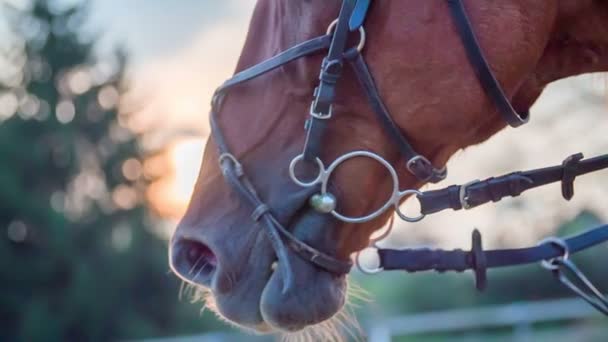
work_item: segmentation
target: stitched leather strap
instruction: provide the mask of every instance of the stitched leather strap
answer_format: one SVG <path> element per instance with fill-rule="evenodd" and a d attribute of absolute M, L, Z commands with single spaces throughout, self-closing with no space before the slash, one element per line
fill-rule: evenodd
<path fill-rule="evenodd" d="M 467 205 L 467 210 L 490 202 L 496 202 L 506 197 L 516 197 L 528 190 L 556 182 L 566 182 L 564 197 L 568 200 L 574 192 L 567 192 L 576 177 L 608 168 L 608 154 L 589 159 L 581 160 L 582 155 L 575 155 L 570 157 L 561 165 L 522 172 L 517 172 L 498 177 L 493 177 L 483 181 L 479 181 L 466 185 L 454 185 L 443 189 L 425 192 L 418 197 L 422 213 L 427 215 L 448 209 L 459 210 L 463 209 L 463 204 Z M 463 198 L 466 203 L 461 202 Z"/>
<path fill-rule="evenodd" d="M 348 23 L 355 6 L 354 0 L 345 0 L 342 5 L 336 26 L 334 30 L 331 43 L 327 57 L 323 61 L 319 77 L 319 85 L 314 91 L 314 99 L 310 110 L 311 114 L 306 125 L 307 135 L 303 151 L 304 160 L 310 162 L 314 162 L 319 155 L 323 141 L 324 133 L 327 129 L 327 125 L 326 121 L 331 118 L 336 92 L 338 82 L 341 77 L 343 69 L 343 56 L 350 32 Z"/>
<path fill-rule="evenodd" d="M 441 272 L 450 271 L 461 272 L 475 268 L 479 259 L 474 257 L 474 251 L 429 249 L 406 249 L 402 250 L 386 249 L 378 250 L 383 270 L 402 270 L 408 272 L 414 272 L 435 270 Z M 563 249 L 551 243 L 546 243 L 535 247 L 512 249 L 486 250 L 481 254 L 485 259 L 484 269 L 513 266 L 534 263 L 559 257 L 563 254 Z M 604 242 L 608 240 L 608 224 L 565 240 L 570 253 L 573 254 Z"/>

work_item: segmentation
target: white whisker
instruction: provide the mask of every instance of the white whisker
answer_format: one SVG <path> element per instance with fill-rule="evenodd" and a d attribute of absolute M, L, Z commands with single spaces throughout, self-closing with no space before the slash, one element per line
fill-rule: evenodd
<path fill-rule="evenodd" d="M 360 287 L 350 282 L 349 285 L 341 294 L 346 296 L 347 301 L 341 311 L 328 320 L 307 328 L 300 332 L 285 335 L 281 337 L 282 341 L 290 342 L 327 341 L 331 341 L 340 342 L 352 339 L 356 341 L 365 341 L 364 333 L 357 321 L 353 308 L 355 306 L 353 300 L 358 301 L 369 302 L 367 292 Z"/>
<path fill-rule="evenodd" d="M 205 256 L 201 255 L 197 260 L 189 271 L 189 272 L 187 273 L 191 275 L 192 273 L 196 268 L 198 264 L 203 258 Z"/>

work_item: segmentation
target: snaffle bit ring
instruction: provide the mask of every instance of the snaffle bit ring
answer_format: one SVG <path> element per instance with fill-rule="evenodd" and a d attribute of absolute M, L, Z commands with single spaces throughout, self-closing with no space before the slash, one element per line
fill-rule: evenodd
<path fill-rule="evenodd" d="M 295 173 L 295 169 L 299 162 L 304 159 L 304 155 L 300 154 L 291 161 L 289 167 L 289 175 L 293 182 L 300 186 L 305 187 L 311 187 L 319 183 L 323 180 L 325 173 L 325 167 L 323 163 L 319 158 L 315 158 L 315 161 L 319 170 L 317 177 L 313 181 L 307 182 L 302 181 L 297 177 Z"/>
<path fill-rule="evenodd" d="M 541 263 L 542 267 L 548 270 L 554 271 L 560 268 L 560 263 L 564 261 L 569 259 L 570 253 L 569 248 L 567 244 L 563 239 L 555 237 L 549 237 L 540 241 L 538 245 L 551 244 L 555 245 L 562 249 L 563 253 L 562 255 L 555 258 L 550 259 L 546 260 L 542 260 Z"/>
<path fill-rule="evenodd" d="M 422 221 L 427 216 L 422 213 L 417 216 L 413 217 L 408 216 L 401 211 L 400 205 L 402 198 L 414 195 L 417 199 L 424 194 L 422 192 L 414 189 L 410 190 L 407 190 L 399 193 L 398 200 L 394 202 L 395 211 L 400 218 L 405 221 L 410 223 L 414 223 Z"/>
<path fill-rule="evenodd" d="M 360 39 L 356 49 L 360 52 L 364 49 L 366 42 L 367 37 L 366 36 L 366 32 L 363 26 L 360 26 L 358 30 L 360 35 Z M 335 19 L 329 26 L 326 32 L 327 35 L 331 35 L 335 29 L 339 21 L 339 19 Z"/>
<path fill-rule="evenodd" d="M 338 158 L 326 169 L 320 159 L 316 157 L 316 161 L 319 171 L 318 175 L 314 180 L 307 182 L 300 180 L 295 174 L 295 169 L 299 162 L 303 160 L 303 154 L 299 155 L 292 160 L 289 167 L 289 173 L 292 180 L 301 187 L 310 187 L 321 184 L 321 195 L 329 195 L 328 189 L 330 178 L 334 171 L 343 163 L 351 159 L 358 158 L 367 158 L 372 159 L 384 166 L 390 175 L 393 184 L 390 198 L 380 208 L 368 215 L 356 217 L 351 217 L 341 214 L 334 209 L 328 212 L 339 220 L 348 223 L 364 223 L 377 218 L 387 211 L 390 207 L 394 207 L 397 214 L 400 218 L 407 222 L 418 222 L 425 218 L 425 213 L 415 217 L 411 217 L 403 213 L 400 208 L 401 201 L 406 197 L 413 195 L 417 197 L 423 196 L 421 192 L 417 190 L 411 190 L 399 191 L 399 181 L 397 173 L 391 164 L 382 157 L 374 153 L 366 151 L 353 151 Z"/>
<path fill-rule="evenodd" d="M 377 248 L 368 247 L 356 253 L 355 258 L 355 264 L 358 269 L 363 273 L 369 275 L 374 275 L 380 273 L 384 270 L 381 264 L 380 256 L 379 256 Z M 372 253 L 373 251 L 375 257 L 375 266 L 369 267 L 366 266 L 360 261 L 362 254 Z"/>
<path fill-rule="evenodd" d="M 362 223 L 370 221 L 378 217 L 382 214 L 389 208 L 394 205 L 395 201 L 399 202 L 400 196 L 398 185 L 398 177 L 396 172 L 390 163 L 378 155 L 367 151 L 354 151 L 344 155 L 335 160 L 327 169 L 322 177 L 321 184 L 321 193 L 324 194 L 328 192 L 328 183 L 333 172 L 343 163 L 351 159 L 364 157 L 375 160 L 386 168 L 390 175 L 393 182 L 393 186 L 391 198 L 380 208 L 374 212 L 365 216 L 355 217 L 349 217 L 341 214 L 334 210 L 330 213 L 335 217 L 343 222 L 352 223 Z"/>

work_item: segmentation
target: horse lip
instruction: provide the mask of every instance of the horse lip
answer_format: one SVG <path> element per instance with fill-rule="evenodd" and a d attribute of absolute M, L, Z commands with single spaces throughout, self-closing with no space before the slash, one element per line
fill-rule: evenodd
<path fill-rule="evenodd" d="M 345 300 L 341 296 L 344 277 L 338 277 L 324 269 L 320 268 L 290 249 L 288 253 L 289 257 L 287 262 L 292 262 L 294 272 L 299 284 L 307 284 L 305 288 L 291 289 L 286 293 L 281 293 L 280 288 L 285 276 L 279 272 L 272 272 L 268 278 L 260 299 L 260 311 L 265 322 L 276 331 L 291 333 L 302 330 L 309 326 L 317 324 L 330 318 L 343 306 Z M 302 235 L 309 231 L 308 226 L 313 225 L 324 226 L 328 224 L 331 217 L 326 215 L 318 216 L 313 209 L 302 206 L 290 221 L 290 227 L 296 237 L 306 242 L 320 241 L 318 232 L 306 239 Z M 294 305 L 294 303 L 310 303 L 303 305 Z M 313 248 L 320 247 L 313 244 Z"/>

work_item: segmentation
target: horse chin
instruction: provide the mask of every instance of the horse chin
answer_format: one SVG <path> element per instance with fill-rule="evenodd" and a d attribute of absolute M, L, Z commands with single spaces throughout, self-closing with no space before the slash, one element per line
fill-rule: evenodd
<path fill-rule="evenodd" d="M 299 331 L 309 326 L 316 325 L 330 319 L 342 309 L 346 300 L 346 292 L 347 284 L 346 275 L 338 276 L 321 269 L 310 262 L 301 258 L 290 249 L 288 251 L 289 261 L 292 265 L 295 286 L 283 292 L 284 278 L 279 266 L 270 277 L 262 293 L 260 301 L 260 311 L 265 322 L 277 330 L 284 332 L 292 332 Z M 325 245 L 331 238 L 328 233 L 332 230 L 331 224 L 327 219 L 327 215 L 321 215 L 309 209 L 304 211 L 295 221 L 293 227 L 293 232 L 297 237 L 313 246 Z"/>
<path fill-rule="evenodd" d="M 293 267 L 296 278 L 296 286 L 284 292 L 282 290 L 283 278 L 280 272 L 273 273 L 262 293 L 260 304 L 260 310 L 264 321 L 278 331 L 287 332 L 294 332 L 299 331 L 309 326 L 318 324 L 331 318 L 343 308 L 345 302 L 346 284 L 346 276 L 338 277 L 327 272 L 319 270 L 307 262 L 294 257 Z"/>
<path fill-rule="evenodd" d="M 271 272 L 272 265 L 276 257 L 268 241 L 263 241 L 264 233 L 261 232 L 259 243 L 250 256 L 248 262 L 243 264 L 247 271 L 242 273 L 230 292 L 213 291 L 213 285 L 206 292 L 204 298 L 209 308 L 230 323 L 244 330 L 258 334 L 278 333 L 311 336 L 331 336 L 345 316 L 341 312 L 347 299 L 347 276 L 333 274 L 322 269 L 307 260 L 303 259 L 288 247 L 287 258 L 278 262 L 288 262 L 293 272 L 294 286 L 284 291 L 284 273 L 279 265 Z M 288 225 L 293 234 L 300 240 L 331 255 L 334 255 L 336 232 L 335 223 L 330 216 L 317 213 L 306 205 L 295 211 Z"/>

